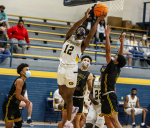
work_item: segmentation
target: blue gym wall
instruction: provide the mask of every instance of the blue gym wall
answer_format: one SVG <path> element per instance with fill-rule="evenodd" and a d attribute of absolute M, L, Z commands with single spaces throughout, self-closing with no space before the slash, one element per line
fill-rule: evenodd
<path fill-rule="evenodd" d="M 56 79 L 48 78 L 30 77 L 32 78 L 30 78 L 26 80 L 28 95 L 29 99 L 33 104 L 33 108 L 32 119 L 35 121 L 44 121 L 45 111 L 45 98 L 49 96 L 51 91 L 52 92 L 53 92 L 58 88 Z M 132 87 L 137 88 L 138 91 L 137 96 L 139 97 L 141 106 L 147 108 L 149 111 L 147 114 L 146 120 L 146 124 L 150 126 L 150 86 L 144 85 L 123 84 L 116 84 L 117 94 L 119 102 L 120 101 L 122 100 L 121 97 L 124 97 L 123 101 L 125 99 L 126 95 L 130 94 L 131 90 Z M 0 75 L 0 119 L 3 119 L 2 108 L 2 104 L 5 98 L 5 95 L 8 94 L 9 91 L 14 80 L 17 76 L 5 75 Z M 119 116 L 119 119 L 122 124 L 126 124 L 125 123 L 127 119 L 127 116 Z M 27 109 L 25 108 L 22 115 L 23 120 L 27 120 Z M 141 123 L 141 115 L 137 115 L 135 119 L 136 119 L 136 123 L 139 124 Z M 56 115 L 51 115 L 55 118 L 53 118 L 55 121 Z M 131 125 L 131 118 L 129 118 L 129 122 Z M 48 121 L 48 118 L 45 120 Z"/>

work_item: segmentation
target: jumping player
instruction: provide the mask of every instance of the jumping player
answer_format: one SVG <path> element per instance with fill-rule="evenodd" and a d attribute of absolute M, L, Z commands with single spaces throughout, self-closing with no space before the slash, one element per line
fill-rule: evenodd
<path fill-rule="evenodd" d="M 102 128 L 104 125 L 104 116 L 100 117 L 101 111 L 101 102 L 100 104 L 101 96 L 101 81 L 103 74 L 104 70 L 105 72 L 106 66 L 107 65 L 103 65 L 100 70 L 101 74 L 101 77 L 96 77 L 92 88 L 90 93 L 89 97 L 92 103 L 90 107 L 89 112 L 87 116 L 86 123 L 86 128 L 93 128 L 94 123 L 95 124 L 95 128 Z"/>
<path fill-rule="evenodd" d="M 21 128 L 22 126 L 21 116 L 20 112 L 19 107 L 20 102 L 23 101 L 25 102 L 27 107 L 29 106 L 30 102 L 28 99 L 24 98 L 24 96 L 26 89 L 26 84 L 25 82 L 26 78 L 30 77 L 31 73 L 30 73 L 28 64 L 23 63 L 21 64 L 17 67 L 17 73 L 21 75 L 14 81 L 14 82 L 9 92 L 8 97 L 4 102 L 3 105 L 3 112 L 5 119 L 4 118 L 5 122 L 5 128 L 12 128 L 13 126 L 13 121 L 15 124 L 14 128 Z"/>
<path fill-rule="evenodd" d="M 74 111 L 75 108 L 73 106 L 73 94 L 76 86 L 78 69 L 78 58 L 80 57 L 81 53 L 83 53 L 86 48 L 87 47 L 89 46 L 91 38 L 93 37 L 96 31 L 98 23 L 106 17 L 106 15 L 99 17 L 98 17 L 96 22 L 92 29 L 90 31 L 86 38 L 83 40 L 86 34 L 86 27 L 82 26 L 79 26 L 91 15 L 87 14 L 90 12 L 90 8 L 85 12 L 85 16 L 80 20 L 73 25 L 67 33 L 66 36 L 62 49 L 62 51 L 60 55 L 60 64 L 58 68 L 57 77 L 57 81 L 59 88 L 59 93 L 62 97 L 67 105 L 67 123 L 70 124 L 71 117 L 72 111 Z M 76 30 L 76 32 L 75 39 L 72 35 L 75 30 Z"/>
<path fill-rule="evenodd" d="M 117 101 L 117 97 L 114 90 L 115 90 L 115 84 L 119 75 L 121 71 L 120 69 L 125 66 L 126 62 L 126 58 L 123 55 L 123 50 L 125 35 L 122 35 L 122 37 L 120 39 L 121 44 L 118 53 L 119 54 L 112 58 L 111 57 L 111 50 L 109 36 L 111 27 L 108 25 L 106 30 L 105 28 L 106 40 L 105 48 L 106 50 L 106 56 L 107 66 L 102 77 L 101 86 L 101 102 L 102 106 L 101 108 L 102 112 L 101 116 L 103 115 L 105 118 L 105 122 L 108 128 L 122 128 L 121 124 L 119 123 L 118 118 Z"/>

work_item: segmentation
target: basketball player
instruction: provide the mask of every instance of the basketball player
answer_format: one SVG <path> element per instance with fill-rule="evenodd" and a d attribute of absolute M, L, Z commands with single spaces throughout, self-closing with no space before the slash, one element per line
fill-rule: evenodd
<path fill-rule="evenodd" d="M 122 35 L 122 37 L 120 39 L 121 44 L 118 53 L 119 54 L 112 58 L 111 57 L 111 50 L 109 36 L 111 27 L 108 25 L 106 30 L 105 28 L 106 40 L 105 48 L 106 50 L 106 56 L 107 66 L 102 77 L 101 86 L 101 103 L 102 105 L 101 110 L 102 112 L 101 117 L 102 115 L 105 117 L 105 121 L 108 128 L 122 128 L 122 127 L 118 120 L 118 114 L 117 110 L 118 106 L 117 107 L 118 100 L 117 102 L 117 97 L 114 90 L 115 90 L 115 84 L 117 79 L 119 75 L 121 70 L 120 69 L 125 66 L 126 62 L 126 58 L 123 55 L 123 50 L 125 35 Z"/>
<path fill-rule="evenodd" d="M 73 104 L 74 106 L 79 108 L 79 110 L 76 115 L 74 119 L 73 125 L 74 123 L 74 128 L 80 128 L 80 123 L 80 119 L 82 114 L 83 109 L 84 95 L 85 92 L 88 85 L 88 89 L 91 90 L 92 86 L 93 75 L 89 72 L 87 70 L 90 65 L 91 65 L 92 59 L 90 56 L 83 56 L 81 59 L 81 69 L 78 69 L 77 83 L 73 96 Z M 64 108 L 63 117 L 61 122 L 58 124 L 58 128 L 63 128 L 64 124 L 67 128 L 68 127 L 67 124 L 65 124 L 67 120 L 67 114 L 69 114 L 65 112 L 67 108 L 66 109 L 66 105 L 65 103 Z M 82 121 L 81 123 L 84 124 L 83 120 L 81 120 Z M 73 119 L 72 117 L 71 122 Z"/>
<path fill-rule="evenodd" d="M 105 72 L 106 66 L 107 65 L 103 65 L 100 70 L 101 74 L 101 77 L 96 77 L 92 88 L 90 93 L 89 97 L 92 103 L 90 107 L 89 112 L 87 116 L 86 123 L 86 128 L 92 128 L 95 123 L 95 128 L 102 128 L 104 125 L 104 119 L 103 115 L 102 117 L 100 117 L 101 111 L 101 102 L 100 104 L 101 96 L 101 81 L 103 74 L 104 70 Z"/>
<path fill-rule="evenodd" d="M 80 57 L 81 53 L 83 53 L 86 48 L 87 47 L 89 46 L 91 38 L 92 38 L 96 31 L 99 21 L 105 18 L 107 14 L 106 15 L 102 15 L 101 17 L 97 18 L 97 20 L 95 24 L 85 39 L 83 40 L 86 34 L 86 27 L 82 26 L 79 26 L 91 15 L 87 14 L 90 12 L 90 8 L 85 12 L 85 16 L 80 20 L 73 25 L 67 33 L 66 36 L 63 46 L 62 51 L 60 55 L 60 64 L 58 68 L 57 77 L 57 81 L 59 88 L 59 93 L 62 97 L 67 105 L 67 123 L 70 124 L 71 117 L 72 111 L 74 111 L 75 108 L 73 106 L 73 94 L 76 86 L 78 69 L 78 58 Z M 76 32 L 75 39 L 72 35 L 75 30 L 76 30 Z M 103 13 L 105 14 L 105 12 Z"/>
<path fill-rule="evenodd" d="M 5 128 L 12 128 L 13 126 L 13 121 L 15 124 L 14 128 L 21 128 L 22 126 L 21 116 L 20 112 L 19 107 L 20 102 L 23 101 L 25 102 L 27 107 L 29 106 L 30 102 L 28 99 L 24 98 L 24 96 L 26 89 L 26 84 L 25 82 L 26 78 L 30 77 L 31 73 L 30 73 L 28 64 L 23 63 L 21 64 L 17 67 L 17 73 L 21 75 L 17 78 L 16 79 L 13 84 L 9 92 L 8 97 L 4 102 L 3 105 L 3 112 L 5 119 L 4 118 L 5 122 Z"/>
<path fill-rule="evenodd" d="M 136 128 L 135 119 L 134 115 L 143 114 L 142 116 L 142 120 L 141 127 L 139 128 L 147 128 L 147 126 L 145 124 L 146 114 L 148 111 L 147 109 L 140 107 L 139 100 L 140 99 L 136 96 L 137 92 L 137 90 L 138 89 L 134 88 L 131 90 L 131 94 L 127 95 L 124 103 L 124 108 L 125 112 L 129 115 L 131 115 L 132 123 L 132 128 Z M 137 108 L 134 107 L 137 106 Z"/>

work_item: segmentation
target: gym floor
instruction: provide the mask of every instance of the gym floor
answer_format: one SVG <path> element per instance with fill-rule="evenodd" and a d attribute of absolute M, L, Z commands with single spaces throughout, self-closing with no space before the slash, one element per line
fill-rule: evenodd
<path fill-rule="evenodd" d="M 24 121 L 22 128 L 32 128 L 30 127 L 35 128 L 56 128 L 57 127 L 57 123 L 51 123 L 51 124 L 48 122 L 44 123 L 46 122 L 34 122 L 34 126 L 31 126 L 25 122 Z M 5 128 L 5 126 L 4 121 L 0 121 L 0 128 Z M 123 126 L 123 128 L 132 128 L 132 126 L 130 125 L 126 126 Z M 137 128 L 140 128 L 140 126 L 137 126 Z M 150 127 L 149 126 L 149 128 L 150 128 Z"/>

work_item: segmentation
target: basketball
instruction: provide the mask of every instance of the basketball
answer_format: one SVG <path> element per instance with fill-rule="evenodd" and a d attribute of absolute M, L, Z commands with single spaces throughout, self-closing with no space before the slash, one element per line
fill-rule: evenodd
<path fill-rule="evenodd" d="M 102 16 L 101 15 L 101 12 L 103 16 L 104 12 L 103 14 L 104 10 L 106 15 L 108 12 L 108 8 L 105 4 L 101 3 L 99 4 L 97 4 L 94 8 L 94 14 L 98 17 Z"/>

